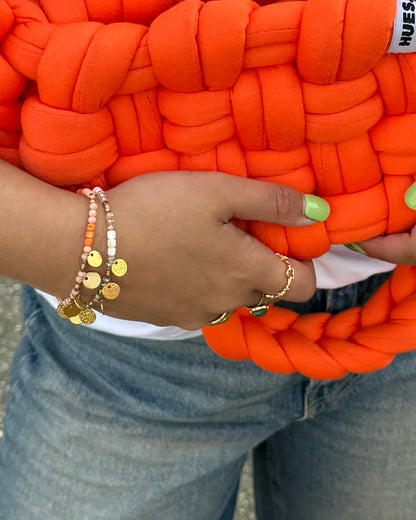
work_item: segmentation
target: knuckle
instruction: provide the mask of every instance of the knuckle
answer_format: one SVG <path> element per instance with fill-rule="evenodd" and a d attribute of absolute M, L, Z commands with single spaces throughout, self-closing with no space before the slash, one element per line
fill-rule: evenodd
<path fill-rule="evenodd" d="M 270 196 L 268 202 L 270 206 L 272 214 L 275 214 L 277 221 L 287 221 L 293 212 L 293 199 L 291 191 L 281 185 L 275 185 L 273 190 L 271 190 Z"/>
<path fill-rule="evenodd" d="M 305 302 L 311 299 L 313 296 L 315 292 L 315 284 L 311 282 L 307 282 L 302 288 L 302 293 L 301 300 L 299 301 Z"/>
<path fill-rule="evenodd" d="M 297 296 L 295 301 L 301 302 L 305 302 L 310 300 L 313 296 L 316 290 L 316 285 L 314 280 L 309 278 L 302 283 L 302 284 L 299 291 L 296 292 L 296 296 Z"/>
<path fill-rule="evenodd" d="M 314 269 L 311 261 L 303 261 L 296 264 L 295 269 L 295 277 L 294 282 L 291 288 L 288 292 L 288 300 L 295 302 L 305 302 L 310 300 L 314 296 L 316 289 L 316 278 Z"/>

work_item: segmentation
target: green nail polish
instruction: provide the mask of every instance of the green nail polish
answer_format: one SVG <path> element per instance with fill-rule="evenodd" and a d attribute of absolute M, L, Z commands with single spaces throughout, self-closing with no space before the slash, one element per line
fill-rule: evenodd
<path fill-rule="evenodd" d="M 349 244 L 344 244 L 344 246 L 353 251 L 356 252 L 360 253 L 366 256 L 368 256 L 368 255 L 358 244 L 354 243 L 347 243 Z"/>
<path fill-rule="evenodd" d="M 304 195 L 305 201 L 305 215 L 310 219 L 319 222 L 325 221 L 328 217 L 330 213 L 330 208 L 327 202 L 323 199 L 317 196 L 309 194 Z"/>
<path fill-rule="evenodd" d="M 415 182 L 408 188 L 405 194 L 405 202 L 408 207 L 413 210 L 416 210 L 416 182 Z"/>

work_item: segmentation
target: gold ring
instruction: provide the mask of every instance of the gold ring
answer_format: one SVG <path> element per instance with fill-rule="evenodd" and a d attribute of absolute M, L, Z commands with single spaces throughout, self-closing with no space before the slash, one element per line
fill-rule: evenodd
<path fill-rule="evenodd" d="M 223 324 L 227 322 L 230 318 L 232 314 L 231 312 L 224 312 L 216 318 L 208 323 L 207 326 L 214 326 Z"/>
<path fill-rule="evenodd" d="M 294 269 L 289 262 L 287 257 L 279 253 L 275 253 L 281 260 L 283 262 L 286 264 L 287 268 L 285 273 L 287 281 L 285 287 L 279 292 L 275 294 L 262 293 L 260 300 L 255 306 L 246 307 L 250 312 L 253 317 L 262 317 L 268 312 L 269 306 L 275 303 L 286 295 L 290 288 L 291 284 L 295 277 Z"/>

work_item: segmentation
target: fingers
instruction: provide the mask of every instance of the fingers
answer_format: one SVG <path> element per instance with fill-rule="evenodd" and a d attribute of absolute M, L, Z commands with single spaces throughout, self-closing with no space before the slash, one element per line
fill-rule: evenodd
<path fill-rule="evenodd" d="M 238 266 L 241 270 L 237 278 L 241 280 L 240 285 L 245 288 L 239 301 L 233 300 L 230 305 L 235 307 L 254 306 L 259 302 L 262 293 L 271 294 L 277 294 L 285 288 L 288 281 L 288 265 L 269 248 L 251 236 L 234 227 L 232 223 L 225 226 L 229 234 L 230 241 L 233 245 L 234 257 L 239 259 Z M 312 261 L 300 261 L 290 258 L 288 260 L 294 271 L 294 278 L 288 291 L 282 299 L 294 302 L 308 301 L 313 295 L 316 288 L 316 282 L 315 273 Z M 233 276 L 233 269 L 227 269 L 229 276 Z"/>
<path fill-rule="evenodd" d="M 120 250 L 130 252 L 131 263 L 130 278 L 132 287 L 141 289 L 123 293 L 125 304 L 123 311 L 125 319 L 138 319 L 161 325 L 174 325 L 193 330 L 227 312 L 231 312 L 240 307 L 257 305 L 262 293 L 277 294 L 287 285 L 287 265 L 262 243 L 230 222 L 233 217 L 267 221 L 296 226 L 308 225 L 321 218 L 319 198 L 317 206 L 318 214 L 315 221 L 307 217 L 314 202 L 313 198 L 309 200 L 296 190 L 264 182 L 241 179 L 218 173 L 161 172 L 134 178 L 112 190 L 112 199 L 120 226 Z M 312 262 L 300 262 L 288 259 L 295 270 L 295 277 L 284 299 L 291 301 L 306 301 L 314 294 L 315 278 Z M 324 204 L 324 217 L 328 214 Z"/>
<path fill-rule="evenodd" d="M 223 193 L 228 197 L 226 207 L 230 208 L 231 216 L 245 220 L 255 220 L 272 222 L 288 226 L 307 226 L 326 219 L 329 215 L 329 205 L 321 198 L 311 195 L 305 195 L 300 192 L 282 185 L 227 176 L 227 182 Z M 251 276 L 250 283 L 252 288 L 250 299 L 244 306 L 256 305 L 259 301 L 262 293 L 271 294 L 279 293 L 287 284 L 287 265 L 271 250 L 253 238 L 249 240 L 246 234 L 244 253 L 239 257 L 244 259 L 245 264 L 250 270 Z M 288 259 L 295 272 L 295 277 L 284 297 L 285 300 L 295 302 L 306 301 L 312 297 L 316 288 L 316 279 L 312 261 L 301 262 L 293 259 Z"/>
<path fill-rule="evenodd" d="M 395 264 L 416 265 L 416 238 L 414 230 L 410 233 L 401 233 L 376 237 L 368 240 L 359 242 L 359 246 L 365 254 L 371 257 Z"/>
<path fill-rule="evenodd" d="M 344 244 L 350 249 L 354 251 L 368 256 L 374 258 L 395 264 L 412 265 L 416 265 L 416 226 L 408 233 L 399 233 L 379 236 L 371 239 L 351 244 Z M 405 204 L 411 209 L 416 210 L 416 181 L 407 190 L 404 197 Z"/>
<path fill-rule="evenodd" d="M 250 305 L 256 305 L 260 299 L 261 293 L 272 294 L 276 294 L 283 290 L 287 284 L 289 276 L 287 272 L 288 268 L 287 264 L 280 259 L 278 255 L 270 252 L 272 254 L 262 255 L 261 259 L 262 267 L 253 273 L 253 286 L 257 288 L 258 293 L 255 298 L 251 301 Z M 282 299 L 293 302 L 301 302 L 309 300 L 313 295 L 316 289 L 316 278 L 312 261 L 300 261 L 290 258 L 288 260 L 294 272 L 294 277 L 287 292 Z"/>
<path fill-rule="evenodd" d="M 207 316 L 203 323 L 197 323 L 193 326 L 186 324 L 182 327 L 192 331 L 205 325 L 214 326 L 221 324 L 226 323 L 234 311 L 241 307 L 256 307 L 260 301 L 263 293 L 268 294 L 277 294 L 286 286 L 288 281 L 287 270 L 287 265 L 281 261 L 279 257 L 274 254 L 273 263 L 268 271 L 269 277 L 254 282 L 259 288 L 263 282 L 263 289 L 253 290 L 250 296 L 242 303 L 234 308 L 229 307 L 228 311 L 221 312 Z M 316 289 L 316 282 L 314 269 L 311 261 L 300 262 L 289 258 L 289 260 L 295 274 L 289 290 L 286 293 L 282 300 L 293 302 L 301 302 L 309 300 L 313 295 Z"/>
<path fill-rule="evenodd" d="M 286 186 L 277 184 L 227 176 L 223 188 L 222 195 L 226 197 L 226 206 L 230 212 L 229 220 L 233 217 L 245 220 L 256 220 L 276 223 L 287 226 L 305 226 L 324 221 L 329 215 L 329 206 L 325 200 L 313 195 L 307 195 Z"/>

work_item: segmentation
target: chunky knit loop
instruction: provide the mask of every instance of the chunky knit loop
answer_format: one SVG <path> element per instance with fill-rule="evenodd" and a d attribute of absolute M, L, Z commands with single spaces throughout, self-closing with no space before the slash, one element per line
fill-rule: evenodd
<path fill-rule="evenodd" d="M 5 0 L 0 1 L 0 41 L 9 33 L 12 28 L 14 24 L 14 17 L 12 9 L 8 5 Z"/>
<path fill-rule="evenodd" d="M 318 0 L 311 2 L 306 2 L 302 22 L 302 29 L 298 47 L 297 64 L 300 75 L 309 82 L 320 84 L 329 84 L 337 80 L 350 80 L 362 76 L 375 66 L 387 51 L 392 36 L 392 21 L 395 15 L 396 3 L 389 0 L 381 0 L 375 3 L 368 0 L 334 0 L 330 3 L 325 0 Z M 369 23 L 369 13 L 371 13 L 371 23 Z"/>
<path fill-rule="evenodd" d="M 263 6 L 249 0 L 215 0 L 205 3 L 199 0 L 49 0 L 0 0 L 0 156 L 52 184 L 72 189 L 95 184 L 110 188 L 136 175 L 163 170 L 217 170 L 233 175 L 283 184 L 324 197 L 332 208 L 328 221 L 305 228 L 285 228 L 271 223 L 251 222 L 240 224 L 273 250 L 302 260 L 326 253 L 331 244 L 354 242 L 386 233 L 409 231 L 416 222 L 416 213 L 404 205 L 404 194 L 414 181 L 416 169 L 416 54 L 387 55 L 396 9 L 396 0 L 318 0 L 278 2 Z M 217 353 L 232 359 L 251 359 L 264 369 L 286 374 L 298 371 L 315 378 L 337 378 L 349 371 L 362 372 L 379 369 L 389 363 L 396 352 L 416 348 L 416 272 L 414 267 L 398 267 L 393 276 L 362 309 L 352 309 L 334 316 L 323 313 L 301 316 L 289 311 L 273 309 L 262 319 L 253 319 L 247 310 L 238 310 L 227 324 L 203 331 L 210 345 Z"/>
<path fill-rule="evenodd" d="M 121 22 L 127 22 L 138 23 L 149 25 L 157 16 L 171 7 L 180 0 L 145 0 L 138 2 L 135 0 L 108 0 L 104 2 L 100 0 L 75 0 L 58 3 L 53 0 L 41 0 L 42 8 L 49 20 L 53 20 L 53 23 L 61 24 L 88 21 L 96 21 L 107 24 Z"/>

